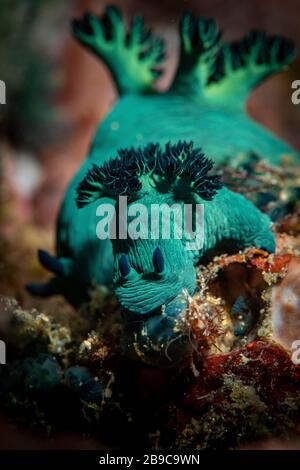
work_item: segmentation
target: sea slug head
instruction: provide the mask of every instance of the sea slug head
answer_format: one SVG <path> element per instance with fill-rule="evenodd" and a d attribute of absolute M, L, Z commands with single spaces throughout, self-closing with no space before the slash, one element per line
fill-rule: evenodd
<path fill-rule="evenodd" d="M 126 333 L 124 337 L 124 346 L 127 352 L 133 357 L 137 356 L 146 362 L 159 365 L 170 366 L 178 363 L 191 354 L 192 343 L 189 339 L 189 331 L 184 321 L 186 309 L 189 297 L 193 294 L 196 286 L 196 279 L 194 266 L 188 252 L 183 250 L 181 241 L 169 240 L 169 244 L 161 242 L 154 248 L 154 242 L 140 244 L 140 240 L 135 244 L 130 243 L 126 254 L 120 253 L 116 254 L 115 281 L 115 293 L 122 307 Z M 133 256 L 138 249 L 139 257 Z"/>
<path fill-rule="evenodd" d="M 145 361 L 167 366 L 176 364 L 191 354 L 193 343 L 190 338 L 188 328 L 184 326 L 184 317 L 189 297 L 193 295 L 196 287 L 196 277 L 194 265 L 194 253 L 190 246 L 190 241 L 198 235 L 197 229 L 203 227 L 203 217 L 198 220 L 196 207 L 200 198 L 210 200 L 222 186 L 219 176 L 209 174 L 213 164 L 191 143 L 179 142 L 175 145 L 167 144 L 164 150 L 157 144 L 151 144 L 143 149 L 128 149 L 119 151 L 119 156 L 100 167 L 94 167 L 79 187 L 77 202 L 79 206 L 105 196 L 115 199 L 115 213 L 111 223 L 113 227 L 110 231 L 114 257 L 114 291 L 123 309 L 127 333 L 126 342 L 129 349 Z M 192 226 L 186 231 L 188 217 Z M 200 249 L 196 242 L 195 249 Z M 190 210 L 189 217 L 185 211 Z"/>

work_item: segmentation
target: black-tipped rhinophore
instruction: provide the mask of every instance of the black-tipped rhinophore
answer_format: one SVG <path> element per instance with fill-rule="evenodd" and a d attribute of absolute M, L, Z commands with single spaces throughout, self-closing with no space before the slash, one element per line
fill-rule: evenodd
<path fill-rule="evenodd" d="M 59 259 L 56 257 L 51 255 L 46 251 L 41 249 L 39 250 L 38 251 L 38 257 L 41 264 L 41 265 L 49 271 L 59 276 L 63 276 L 64 272 L 63 271 L 63 266 Z"/>
<path fill-rule="evenodd" d="M 42 284 L 36 283 L 30 283 L 25 286 L 27 291 L 32 295 L 35 296 L 44 297 L 48 297 L 53 295 L 56 294 L 51 283 Z"/>
<path fill-rule="evenodd" d="M 131 268 L 127 255 L 122 254 L 119 260 L 119 266 L 120 272 L 122 277 L 127 277 L 131 270 Z"/>
<path fill-rule="evenodd" d="M 154 269 L 157 274 L 162 274 L 165 268 L 165 264 L 163 254 L 160 247 L 159 246 L 154 250 L 153 255 L 153 263 Z"/>

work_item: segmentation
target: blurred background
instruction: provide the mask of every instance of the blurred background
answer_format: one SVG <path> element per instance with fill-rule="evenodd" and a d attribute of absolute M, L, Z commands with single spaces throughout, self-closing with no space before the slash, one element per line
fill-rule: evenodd
<path fill-rule="evenodd" d="M 0 105 L 0 294 L 12 295 L 25 306 L 38 306 L 38 302 L 25 294 L 24 285 L 27 281 L 41 280 L 47 275 L 38 265 L 35 254 L 37 248 L 41 247 L 53 252 L 55 241 L 55 222 L 64 190 L 84 158 L 96 127 L 118 97 L 107 67 L 81 47 L 72 37 L 70 31 L 71 18 L 79 17 L 88 9 L 99 15 L 110 1 L 99 0 L 0 0 L 0 79 L 6 83 L 6 105 Z M 279 34 L 293 39 L 300 50 L 300 0 L 163 0 L 114 0 L 113 4 L 122 8 L 126 18 L 130 19 L 134 14 L 142 13 L 150 26 L 166 40 L 168 56 L 164 66 L 165 73 L 158 82 L 158 89 L 163 90 L 168 87 L 176 67 L 179 47 L 178 24 L 180 16 L 184 10 L 192 10 L 197 16 L 215 17 L 228 40 L 239 39 L 252 28 L 265 30 L 270 34 Z M 255 90 L 247 104 L 250 115 L 300 150 L 300 107 L 291 103 L 291 82 L 300 78 L 300 59 L 298 58 L 288 71 L 272 78 Z M 6 426 L 2 437 L 2 448 L 15 447 L 16 430 Z M 48 308 L 44 302 L 43 309 Z"/>

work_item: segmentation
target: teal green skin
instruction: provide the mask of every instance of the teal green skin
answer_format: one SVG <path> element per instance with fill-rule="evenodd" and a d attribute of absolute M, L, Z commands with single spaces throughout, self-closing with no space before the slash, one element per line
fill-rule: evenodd
<path fill-rule="evenodd" d="M 181 96 L 170 92 L 165 94 L 146 95 L 132 95 L 121 97 L 105 120 L 100 125 L 97 130 L 88 155 L 88 159 L 80 171 L 75 186 L 83 177 L 92 161 L 100 165 L 105 161 L 115 156 L 118 149 L 123 148 L 144 146 L 150 142 L 157 142 L 163 145 L 168 142 L 175 143 L 179 141 L 193 141 L 196 147 L 200 147 L 206 155 L 217 163 L 221 163 L 228 157 L 242 153 L 254 152 L 273 164 L 279 164 L 282 156 L 289 155 L 299 158 L 298 153 L 288 145 L 249 118 L 243 110 L 231 110 L 223 106 L 212 104 L 203 98 L 191 96 Z"/>
<path fill-rule="evenodd" d="M 67 189 L 59 216 L 57 239 L 57 253 L 59 257 L 72 259 L 72 276 L 79 280 L 84 292 L 92 280 L 97 284 L 111 285 L 113 273 L 112 268 L 112 246 L 110 241 L 102 241 L 96 238 L 95 234 L 97 222 L 96 211 L 100 201 L 98 200 L 79 210 L 76 205 L 75 196 L 78 185 L 86 174 L 92 163 L 101 165 L 115 155 L 118 149 L 127 147 L 144 145 L 154 140 L 164 145 L 169 141 L 175 143 L 181 139 L 192 140 L 217 162 L 222 162 L 228 155 L 254 151 L 272 161 L 278 162 L 281 156 L 287 154 L 297 156 L 295 151 L 253 122 L 245 115 L 236 116 L 232 113 L 221 113 L 216 110 L 203 111 L 198 104 L 188 102 L 187 98 L 167 94 L 148 96 L 123 96 L 109 115 L 99 127 L 91 146 L 89 155 Z M 238 224 L 237 231 L 242 234 L 247 231 L 247 217 L 254 213 L 250 223 L 255 232 L 260 233 L 261 218 L 265 222 L 265 216 L 261 215 L 247 200 L 225 189 L 212 201 L 206 203 L 208 207 L 218 204 L 221 210 L 233 212 L 233 221 Z M 206 251 L 212 250 L 216 243 L 215 237 L 210 236 L 206 242 Z M 248 246 L 258 246 L 253 239 L 245 239 L 245 243 L 239 243 L 238 249 Z M 216 230 L 214 236 L 221 242 L 223 235 Z M 232 203 L 228 198 L 223 198 L 224 193 L 238 200 Z M 104 197 L 101 202 L 106 203 L 112 201 Z M 243 203 L 247 209 L 244 215 Z M 245 228 L 239 223 L 242 219 Z M 118 129 L 114 130 L 116 122 Z M 219 128 L 220 132 L 215 131 Z"/>
<path fill-rule="evenodd" d="M 283 155 L 298 156 L 293 149 L 254 122 L 242 111 L 235 113 L 210 107 L 206 102 L 200 103 L 189 97 L 177 96 L 170 94 L 159 95 L 134 95 L 121 97 L 111 112 L 97 130 L 87 158 L 74 178 L 65 195 L 59 218 L 57 252 L 59 257 L 70 257 L 77 260 L 82 259 L 78 269 L 80 279 L 85 284 L 93 280 L 97 283 L 109 284 L 113 272 L 105 266 L 109 266 L 112 252 L 109 243 L 95 239 L 96 211 L 99 201 L 81 210 L 76 207 L 75 196 L 77 187 L 93 163 L 101 165 L 115 155 L 120 148 L 143 146 L 154 141 L 163 145 L 170 141 L 175 144 L 179 140 L 192 141 L 217 163 L 221 163 L 230 155 L 253 152 L 263 156 L 272 163 L 278 163 Z M 99 244 L 103 245 L 100 251 L 104 253 L 105 259 L 99 258 Z"/>
<path fill-rule="evenodd" d="M 31 292 L 39 295 L 62 294 L 77 306 L 87 299 L 90 288 L 94 285 L 104 285 L 113 288 L 123 309 L 125 334 L 124 346 L 128 353 L 147 362 L 161 366 L 174 365 L 189 357 L 194 346 L 189 332 L 175 329 L 196 286 L 195 266 L 218 253 L 236 252 L 247 247 L 258 247 L 274 253 L 275 245 L 270 219 L 242 196 L 225 188 L 221 189 L 209 201 L 197 195 L 197 202 L 204 204 L 204 244 L 201 249 L 192 251 L 185 250 L 186 240 L 113 240 L 99 240 L 96 236 L 97 217 L 96 211 L 99 204 L 115 202 L 104 191 L 79 210 L 75 200 L 77 188 L 93 164 L 101 167 L 117 155 L 119 149 L 145 147 L 150 143 L 158 143 L 163 150 L 168 142 L 175 146 L 180 141 L 191 142 L 217 164 L 227 162 L 230 157 L 253 152 L 272 164 L 280 164 L 280 158 L 287 154 L 299 161 L 298 153 L 248 117 L 245 110 L 246 99 L 253 87 L 265 77 L 284 68 L 294 58 L 294 52 L 289 43 L 279 38 L 268 38 L 262 33 L 254 33 L 242 41 L 237 48 L 221 42 L 215 23 L 210 20 L 196 20 L 189 14 L 183 17 L 181 25 L 181 50 L 178 70 L 169 92 L 158 94 L 153 87 L 161 46 L 152 42 L 143 57 L 138 53 L 150 39 L 142 35 L 140 19 L 134 19 L 129 38 L 125 39 L 123 22 L 120 13 L 109 6 L 104 15 L 106 21 L 87 14 L 83 20 L 74 23 L 74 34 L 81 43 L 103 59 L 110 69 L 117 85 L 120 97 L 110 113 L 98 127 L 87 157 L 67 189 L 60 211 L 57 227 L 57 258 L 42 254 L 40 258 L 43 265 L 56 274 L 46 286 L 30 286 Z M 161 193 L 154 188 L 138 200 L 148 206 L 154 201 L 174 202 L 173 192 Z M 155 272 L 153 255 L 158 245 L 164 266 L 163 274 Z M 128 273 L 120 273 L 120 258 L 125 255 L 128 263 Z M 262 54 L 258 62 L 257 49 Z"/>

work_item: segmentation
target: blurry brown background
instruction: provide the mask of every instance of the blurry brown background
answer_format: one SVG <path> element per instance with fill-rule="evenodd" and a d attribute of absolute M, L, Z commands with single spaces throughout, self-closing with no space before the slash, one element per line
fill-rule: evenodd
<path fill-rule="evenodd" d="M 0 108 L 2 125 L 0 137 L 0 168 L 1 172 L 0 207 L 0 294 L 13 295 L 23 303 L 32 302 L 25 297 L 23 285 L 35 275 L 39 280 L 43 274 L 36 262 L 34 253 L 37 247 L 53 249 L 56 217 L 64 189 L 85 156 L 96 127 L 117 98 L 116 91 L 106 67 L 74 41 L 70 33 L 70 20 L 88 10 L 100 14 L 108 2 L 101 0 L 2 0 L 0 7 L 0 23 L 2 30 L 2 52 L 0 47 L 0 80 L 4 78 L 11 69 L 11 79 L 6 80 L 7 91 L 19 77 L 21 85 L 15 84 L 15 94 Z M 180 15 L 186 9 L 192 10 L 196 15 L 216 18 L 227 39 L 238 39 L 253 28 L 266 30 L 270 34 L 281 34 L 294 40 L 300 50 L 300 0 L 114 0 L 114 4 L 121 7 L 127 18 L 137 13 L 143 13 L 147 23 L 166 39 L 168 56 L 165 66 L 165 73 L 158 83 L 159 90 L 166 89 L 174 73 L 177 61 L 179 42 L 177 26 Z M 299 57 L 288 71 L 272 78 L 255 90 L 247 104 L 251 116 L 285 139 L 300 150 L 300 106 L 291 104 L 291 82 L 300 78 L 300 62 Z M 57 437 L 54 441 L 45 443 L 30 433 L 24 438 L 24 432 L 13 424 L 0 420 L 0 439 L 2 448 L 14 448 L 17 441 L 19 447 L 98 447 L 98 443 L 81 441 L 77 444 L 75 436 Z M 45 100 L 33 105 L 35 111 L 40 107 L 46 117 L 46 127 L 41 131 L 37 115 L 29 116 L 23 103 L 29 90 L 37 95 L 40 91 L 34 86 L 41 58 L 50 66 L 51 84 L 46 86 Z M 36 70 L 27 81 L 22 80 L 22 71 L 31 53 L 38 53 Z M 23 42 L 31 47 L 23 52 L 21 47 Z M 17 108 L 11 117 L 9 112 L 14 104 Z M 6 51 L 6 63 L 1 59 Z M 23 11 L 20 5 L 27 5 Z M 18 68 L 18 60 L 23 67 Z"/>

